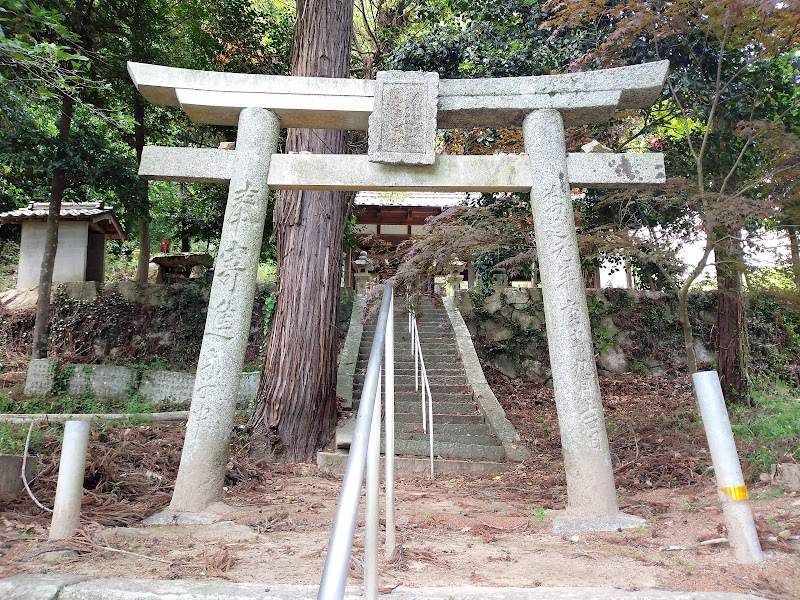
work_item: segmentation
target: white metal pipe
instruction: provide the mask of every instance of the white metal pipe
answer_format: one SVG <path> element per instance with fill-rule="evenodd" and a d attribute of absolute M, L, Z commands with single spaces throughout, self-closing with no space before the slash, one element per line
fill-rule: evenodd
<path fill-rule="evenodd" d="M 427 373 L 421 348 L 418 341 L 418 347 L 420 362 L 421 384 L 422 421 L 423 427 L 423 432 L 428 432 L 428 428 L 427 424 L 429 414 L 427 417 L 428 409 L 428 405 L 431 401 L 429 384 L 427 387 L 426 385 L 427 377 Z M 426 404 L 426 391 L 427 390 L 428 401 Z"/>
<path fill-rule="evenodd" d="M 334 521 L 317 598 L 321 600 L 340 600 L 344 597 L 361 494 L 367 456 L 369 438 L 377 393 L 379 376 L 384 348 L 384 342 L 390 302 L 393 291 L 391 282 L 387 282 L 379 314 L 360 400 L 358 414 Z"/>
<path fill-rule="evenodd" d="M 50 539 L 61 539 L 73 536 L 79 526 L 85 467 L 89 437 L 90 423 L 86 421 L 67 421 L 65 425 L 54 506 L 49 536 Z"/>
<path fill-rule="evenodd" d="M 737 559 L 740 563 L 751 564 L 763 562 L 764 558 L 748 500 L 748 495 L 741 468 L 717 371 L 706 371 L 693 374 L 692 378 L 705 432 L 708 441 L 718 487 L 718 492 L 728 532 L 728 537 Z"/>
<path fill-rule="evenodd" d="M 418 366 L 418 360 L 419 334 L 415 314 L 412 319 L 412 350 L 414 355 L 415 375 L 415 391 L 419 391 Z"/>
<path fill-rule="evenodd" d="M 394 387 L 394 302 L 392 297 L 387 324 L 385 346 L 385 401 L 386 407 L 384 420 L 385 424 L 385 501 L 386 505 L 385 516 L 386 527 L 385 552 L 387 556 L 392 556 L 396 543 L 394 470 L 395 472 L 395 429 L 394 414 L 395 410 Z"/>
<path fill-rule="evenodd" d="M 364 597 L 370 600 L 376 600 L 378 596 L 378 567 L 379 523 L 380 450 L 381 391 L 381 375 L 379 371 L 378 382 L 378 389 L 372 418 L 368 448 L 368 457 L 366 479 L 365 532 L 364 583 Z"/>
<path fill-rule="evenodd" d="M 424 384 L 427 389 L 428 399 L 428 421 L 429 419 L 428 427 L 429 439 L 430 461 L 430 475 L 431 479 L 434 479 L 434 450 L 433 445 L 434 441 L 433 434 L 433 417 L 432 396 L 429 385 L 429 380 L 427 375 L 427 371 L 424 371 Z"/>
<path fill-rule="evenodd" d="M 427 424 L 426 411 L 427 407 L 426 400 L 426 392 L 425 381 L 426 373 L 421 349 L 421 345 L 419 341 L 419 337 L 417 335 L 416 346 L 416 352 L 420 362 L 419 369 L 421 383 L 419 386 L 421 393 L 421 399 L 422 421 L 423 432 L 427 432 Z M 416 372 L 416 363 L 415 365 L 415 374 Z"/>

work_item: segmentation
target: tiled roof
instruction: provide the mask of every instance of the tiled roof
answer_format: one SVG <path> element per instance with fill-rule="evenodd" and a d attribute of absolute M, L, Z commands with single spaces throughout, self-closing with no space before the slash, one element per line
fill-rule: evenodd
<path fill-rule="evenodd" d="M 403 206 L 426 207 L 449 207 L 464 203 L 469 194 L 458 192 L 378 192 L 362 191 L 357 193 L 354 202 L 354 206 Z"/>
<path fill-rule="evenodd" d="M 81 203 L 63 202 L 61 206 L 60 219 L 65 220 L 85 220 L 98 224 L 111 239 L 124 239 L 122 228 L 112 207 L 106 206 L 102 202 L 88 203 Z M 0 221 L 8 223 L 19 223 L 24 221 L 41 220 L 47 220 L 49 209 L 49 203 L 43 202 L 33 202 L 26 207 L 0 213 Z"/>
<path fill-rule="evenodd" d="M 92 203 L 75 203 L 63 202 L 61 208 L 60 217 L 93 217 L 105 214 L 114 214 L 113 208 L 104 206 L 102 202 Z M 30 219 L 47 218 L 49 209 L 49 203 L 41 202 L 37 203 L 31 203 L 27 207 L 0 213 L 0 218 L 5 219 Z"/>

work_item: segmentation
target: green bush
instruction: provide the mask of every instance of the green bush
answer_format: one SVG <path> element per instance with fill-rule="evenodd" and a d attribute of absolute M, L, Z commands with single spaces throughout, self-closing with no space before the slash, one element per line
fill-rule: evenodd
<path fill-rule="evenodd" d="M 0 453 L 7 454 L 22 454 L 24 450 L 29 426 L 29 424 L 0 423 Z M 34 453 L 43 448 L 45 440 L 45 431 L 40 427 L 35 427 L 31 435 L 31 439 L 29 447 L 29 452 Z"/>

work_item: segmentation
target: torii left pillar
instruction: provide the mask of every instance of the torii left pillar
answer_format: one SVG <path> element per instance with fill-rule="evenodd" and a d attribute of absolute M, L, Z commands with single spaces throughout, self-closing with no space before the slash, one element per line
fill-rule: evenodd
<path fill-rule="evenodd" d="M 531 202 L 541 276 L 548 344 L 567 484 L 568 504 L 566 513 L 554 519 L 554 530 L 612 531 L 621 528 L 639 527 L 645 520 L 619 513 L 614 477 L 604 419 L 576 233 L 567 168 L 567 160 L 562 115 L 555 109 L 543 109 L 528 114 L 523 123 L 525 147 L 529 158 L 532 179 Z"/>
<path fill-rule="evenodd" d="M 276 152 L 281 122 L 273 112 L 259 108 L 245 108 L 240 113 L 238 126 L 235 163 L 232 175 L 204 333 L 180 465 L 170 510 L 179 513 L 199 513 L 221 499 L 231 431 L 251 319 L 258 263 L 268 203 L 267 179 L 271 157 Z"/>

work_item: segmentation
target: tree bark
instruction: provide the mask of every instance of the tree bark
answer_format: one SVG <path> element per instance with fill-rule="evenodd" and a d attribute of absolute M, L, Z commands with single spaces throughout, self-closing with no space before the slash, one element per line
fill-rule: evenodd
<path fill-rule="evenodd" d="M 59 122 L 56 153 L 46 231 L 45 245 L 40 273 L 32 349 L 32 358 L 46 358 L 49 344 L 50 304 L 54 267 L 58 244 L 58 232 L 62 199 L 67 186 L 65 167 L 71 127 L 74 111 L 75 99 L 71 94 L 61 92 L 61 113 Z M 83 0 L 76 0 L 71 20 L 72 28 L 86 47 L 90 46 L 89 40 L 84 39 L 83 25 L 91 8 L 91 4 L 87 9 Z M 88 14 L 83 14 L 86 8 Z"/>
<path fill-rule="evenodd" d="M 794 282 L 798 291 L 800 291 L 800 229 L 796 226 L 785 227 L 789 237 L 790 245 L 792 270 Z"/>
<path fill-rule="evenodd" d="M 690 375 L 697 372 L 697 362 L 694 347 L 694 343 L 692 327 L 688 313 L 688 295 L 689 285 L 685 284 L 678 292 L 678 315 L 682 330 L 687 370 Z"/>
<path fill-rule="evenodd" d="M 337 332 L 342 243 L 347 211 L 347 196 L 340 192 L 302 191 L 279 193 L 274 212 L 274 227 L 277 242 L 278 295 L 251 427 L 254 453 L 289 462 L 312 460 L 316 451 L 330 439 L 337 418 L 336 385 L 338 336 Z M 354 3 L 341 0 L 297 0 L 297 17 L 292 54 L 292 75 L 299 76 L 348 77 Z M 346 150 L 345 131 L 293 129 L 288 131 L 286 151 L 341 154 Z"/>
<path fill-rule="evenodd" d="M 149 189 L 148 182 L 140 180 L 136 190 L 139 202 L 140 217 L 139 224 L 139 258 L 137 266 L 136 283 L 147 283 L 149 271 L 151 241 L 150 237 L 149 210 Z M 135 123 L 134 128 L 134 147 L 137 157 L 137 163 L 141 163 L 142 154 L 145 143 L 145 110 L 144 99 L 136 91 L 133 96 L 133 110 Z"/>
<path fill-rule="evenodd" d="M 66 174 L 64 169 L 74 108 L 74 99 L 66 94 L 61 94 L 61 112 L 57 145 L 45 239 L 45 245 L 40 274 L 34 330 L 32 359 L 47 358 L 49 336 L 50 304 L 55 259 L 57 251 L 60 214 L 63 196 L 66 186 Z"/>
<path fill-rule="evenodd" d="M 177 182 L 177 196 L 179 201 L 181 224 L 181 233 L 180 246 L 181 252 L 190 252 L 191 248 L 191 240 L 188 233 L 188 226 L 187 222 L 188 218 L 185 194 L 184 182 Z"/>
<path fill-rule="evenodd" d="M 741 278 L 742 262 L 741 242 L 734 236 L 718 236 L 723 242 L 718 243 L 716 254 L 717 285 L 718 289 L 716 346 L 718 354 L 718 369 L 722 390 L 728 402 L 746 402 L 748 397 L 747 382 L 747 335 Z"/>

